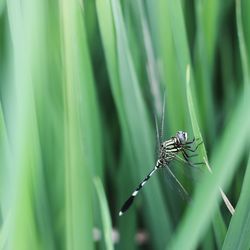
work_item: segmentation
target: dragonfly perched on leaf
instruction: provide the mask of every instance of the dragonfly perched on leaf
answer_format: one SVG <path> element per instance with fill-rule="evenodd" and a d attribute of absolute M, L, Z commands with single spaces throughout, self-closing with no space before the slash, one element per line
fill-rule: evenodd
<path fill-rule="evenodd" d="M 188 138 L 188 133 L 183 131 L 177 131 L 176 135 L 165 141 L 161 142 L 159 139 L 159 133 L 157 125 L 157 134 L 159 150 L 159 154 L 158 158 L 154 167 L 132 193 L 131 195 L 123 205 L 119 213 L 119 216 L 123 215 L 131 206 L 135 198 L 143 187 L 154 173 L 159 169 L 164 168 L 166 169 L 169 175 L 176 184 L 178 189 L 184 194 L 184 196 L 188 197 L 188 193 L 171 170 L 169 166 L 173 161 L 177 161 L 183 163 L 193 167 L 200 164 L 205 164 L 202 162 L 194 163 L 189 160 L 193 157 L 197 156 L 197 154 L 193 154 L 202 143 L 201 141 L 196 145 L 197 140 L 194 139 L 190 140 Z M 163 107 L 162 125 L 161 132 L 163 131 L 163 125 L 164 109 Z M 161 136 L 162 139 L 162 133 Z"/>

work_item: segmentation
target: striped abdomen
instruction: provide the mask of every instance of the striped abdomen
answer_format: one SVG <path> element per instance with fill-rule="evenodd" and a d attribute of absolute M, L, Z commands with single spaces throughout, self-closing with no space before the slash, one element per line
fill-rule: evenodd
<path fill-rule="evenodd" d="M 141 188 L 146 184 L 149 179 L 155 172 L 155 171 L 161 167 L 162 167 L 162 163 L 161 163 L 160 159 L 159 159 L 156 164 L 154 168 L 150 172 L 138 186 L 131 195 L 128 199 L 124 204 L 121 209 L 119 213 L 119 216 L 121 216 L 124 212 L 128 210 L 128 209 L 132 204 L 134 200 L 134 199 L 137 195 Z"/>

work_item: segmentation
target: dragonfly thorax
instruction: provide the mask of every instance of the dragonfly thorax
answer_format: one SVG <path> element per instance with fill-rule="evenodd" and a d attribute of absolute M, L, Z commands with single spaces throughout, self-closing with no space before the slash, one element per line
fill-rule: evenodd
<path fill-rule="evenodd" d="M 161 144 L 159 162 L 163 165 L 167 164 L 175 158 L 177 154 L 178 153 L 182 150 L 183 144 L 184 146 L 187 141 L 187 132 L 179 131 L 178 131 L 175 136 L 166 141 L 165 141 Z"/>

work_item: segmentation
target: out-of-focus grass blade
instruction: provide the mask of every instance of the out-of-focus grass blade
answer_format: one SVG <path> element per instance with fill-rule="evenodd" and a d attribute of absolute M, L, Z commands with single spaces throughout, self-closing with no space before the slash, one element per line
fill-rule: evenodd
<path fill-rule="evenodd" d="M 214 140 L 215 131 L 215 127 L 208 127 L 209 121 L 215 118 L 214 101 L 212 93 L 213 89 L 212 90 L 213 85 L 211 82 L 213 78 L 214 71 L 213 67 L 216 55 L 216 51 L 218 37 L 225 15 L 229 8 L 228 8 L 232 1 L 226 1 L 206 0 L 204 1 L 195 1 L 195 9 L 197 28 L 196 34 L 195 49 L 196 54 L 195 67 L 195 71 L 196 81 L 199 81 L 200 90 L 199 94 L 200 106 L 204 104 L 204 107 L 200 109 L 201 113 L 207 115 L 202 117 L 205 123 L 206 131 L 208 134 L 208 140 Z"/>
<path fill-rule="evenodd" d="M 241 250 L 249 249 L 250 247 L 250 236 L 249 238 L 250 232 L 250 198 L 249 194 L 250 186 L 250 158 L 249 156 L 247 168 L 245 174 L 244 180 L 241 191 L 240 197 L 238 203 L 236 207 L 235 213 L 230 222 L 229 228 L 223 245 L 223 250 L 232 250 L 236 249 Z"/>
<path fill-rule="evenodd" d="M 109 210 L 108 204 L 106 199 L 104 189 L 102 184 L 100 178 L 96 177 L 94 180 L 95 187 L 98 195 L 100 206 L 102 220 L 103 228 L 103 234 L 105 241 L 106 246 L 105 249 L 110 250 L 114 249 L 112 242 L 112 225 Z"/>
<path fill-rule="evenodd" d="M 194 83 L 194 79 L 191 64 L 191 59 L 190 54 L 187 37 L 187 33 L 184 21 L 184 16 L 182 10 L 181 3 L 179 0 L 174 2 L 170 0 L 167 1 L 169 9 L 170 10 L 168 10 L 173 39 L 174 41 L 174 45 L 176 49 L 177 60 L 179 68 L 180 80 L 182 81 L 183 85 L 183 89 L 185 90 L 186 86 L 186 69 L 187 65 L 190 65 L 190 78 L 193 83 Z M 196 101 L 196 95 L 195 90 L 196 89 L 192 88 L 193 97 Z M 185 104 L 186 106 L 187 104 L 186 91 L 185 92 L 184 90 Z M 190 117 L 187 115 L 188 118 L 186 118 L 187 122 L 186 126 L 190 121 Z M 196 113 L 196 118 L 198 115 L 198 119 L 200 114 Z M 194 101 L 192 105 L 196 105 L 196 102 Z M 188 111 L 187 109 L 187 113 L 188 115 Z"/>
<path fill-rule="evenodd" d="M 116 49 L 116 41 L 113 20 L 113 15 L 112 13 L 110 0 L 96 0 L 96 4 L 98 19 L 98 23 L 99 25 L 102 38 L 102 42 L 104 49 L 105 57 L 107 64 L 109 76 L 111 81 L 113 94 L 115 99 L 118 106 L 118 110 L 120 110 L 122 106 L 122 99 L 118 98 L 122 95 L 118 84 L 119 80 L 118 69 L 117 57 L 115 47 Z M 122 112 L 119 112 L 119 116 L 120 114 Z"/>
<path fill-rule="evenodd" d="M 214 215 L 212 223 L 213 224 L 213 228 L 212 228 L 211 232 L 213 232 L 215 239 L 218 250 L 219 248 L 220 250 L 223 244 L 223 240 L 224 241 L 227 229 L 221 213 L 219 209 L 219 206 L 217 206 L 215 215 Z"/>
<path fill-rule="evenodd" d="M 11 240 L 10 247 L 17 247 L 20 249 L 30 247 L 35 247 L 29 238 L 36 234 L 38 227 L 42 235 L 40 239 L 42 245 L 47 249 L 53 249 L 53 242 L 49 217 L 47 199 L 45 192 L 45 187 L 43 177 L 43 171 L 41 162 L 40 143 L 40 139 L 38 134 L 37 113 L 35 100 L 39 99 L 34 90 L 40 82 L 44 83 L 43 74 L 43 65 L 40 64 L 39 72 L 35 70 L 40 62 L 40 56 L 45 45 L 40 37 L 44 37 L 43 23 L 44 5 L 42 2 L 28 1 L 22 2 L 23 8 L 20 9 L 18 2 L 12 4 L 11 0 L 8 4 L 8 14 L 11 30 L 11 38 L 14 45 L 14 53 L 13 55 L 15 64 L 9 64 L 12 75 L 7 77 L 9 81 L 8 88 L 4 89 L 3 94 L 10 94 L 5 100 L 5 113 L 9 128 L 9 135 L 11 142 L 11 148 L 6 144 L 6 151 L 9 151 L 9 157 L 4 164 L 5 170 L 4 174 L 5 194 L 4 201 L 2 202 L 3 220 L 7 218 L 6 214 L 8 215 L 11 226 L 8 236 Z M 34 224 L 34 228 L 28 224 L 30 223 Z M 11 80 L 15 79 L 14 86 Z M 24 229 L 27 225 L 28 230 Z M 0 160 L 3 161 L 3 156 Z"/>
<path fill-rule="evenodd" d="M 160 115 L 162 111 L 162 100 L 163 96 L 160 92 L 159 73 L 156 60 L 154 53 L 151 35 L 149 29 L 147 21 L 145 15 L 144 11 L 143 2 L 140 0 L 136 2 L 136 6 L 135 10 L 138 11 L 138 15 L 140 18 L 141 25 L 143 36 L 143 40 L 146 54 L 147 58 L 147 70 L 150 88 L 153 100 L 154 109 L 156 113 L 156 116 L 160 116 Z"/>
<path fill-rule="evenodd" d="M 242 65 L 243 77 L 245 87 L 249 86 L 249 80 L 250 82 L 249 75 L 249 67 L 248 63 L 247 50 L 244 37 L 242 21 L 241 1 L 242 0 L 236 0 L 236 18 L 237 28 L 239 43 L 240 52 Z"/>
<path fill-rule="evenodd" d="M 215 54 L 216 44 L 217 37 L 220 26 L 222 16 L 220 12 L 221 12 L 222 2 L 214 0 L 207 0 L 203 1 L 198 1 L 195 3 L 196 7 L 197 21 L 198 25 L 202 28 L 198 31 L 203 33 L 198 35 L 202 35 L 202 40 L 199 42 L 202 42 L 205 50 L 205 54 L 204 56 L 206 61 L 207 59 L 208 72 L 211 73 L 211 66 L 212 66 Z"/>
<path fill-rule="evenodd" d="M 245 42 L 247 50 L 247 57 L 250 58 L 250 32 L 248 26 L 248 25 L 250 21 L 250 15 L 248 14 L 249 12 L 250 6 L 250 2 L 246 0 L 241 0 L 241 11 L 243 32 L 244 34 Z"/>
<path fill-rule="evenodd" d="M 3 190 L 6 179 L 5 180 L 8 170 L 7 172 L 6 166 L 8 166 L 8 163 L 7 163 L 9 155 L 9 144 L 7 136 L 6 124 L 4 118 L 1 102 L 0 104 L 0 159 L 1 165 L 0 170 L 1 178 L 0 176 L 1 184 L 1 189 L 0 196 L 0 200 L 3 201 L 2 199 L 4 194 L 2 191 Z"/>
<path fill-rule="evenodd" d="M 173 35 L 174 42 L 177 49 L 176 52 L 178 59 L 182 81 L 185 83 L 186 75 L 186 66 L 191 64 L 190 63 L 190 53 L 188 48 L 188 44 L 186 31 L 184 23 L 184 19 L 181 7 L 181 4 L 179 0 L 174 2 L 170 0 L 167 1 L 169 8 L 170 20 L 171 28 Z"/>
<path fill-rule="evenodd" d="M 31 1 L 34 7 L 29 7 L 33 13 L 33 20 L 29 22 L 33 24 L 33 35 L 29 37 L 32 41 L 34 60 L 32 67 L 32 75 L 35 104 L 42 164 L 37 168 L 36 179 L 35 200 L 37 219 L 37 226 L 42 237 L 41 242 L 44 242 L 44 248 L 48 249 L 61 248 L 65 243 L 65 235 L 61 236 L 63 231 L 61 226 L 64 221 L 65 209 L 65 193 L 61 191 L 65 189 L 65 170 L 64 157 L 54 157 L 64 155 L 64 145 L 65 141 L 64 132 L 64 120 L 62 72 L 61 56 L 60 51 L 61 47 L 59 19 L 59 10 L 57 1 L 43 2 Z M 58 245 L 55 239 L 60 236 L 62 239 Z"/>
<path fill-rule="evenodd" d="M 61 14 L 63 41 L 63 51 L 62 49 L 65 76 L 64 81 L 65 109 L 65 136 L 66 140 L 65 144 L 66 192 L 66 240 L 68 249 L 93 249 L 92 231 L 93 227 L 92 198 L 92 189 L 91 176 L 95 173 L 101 176 L 100 152 L 97 153 L 95 145 L 100 144 L 99 140 L 101 139 L 98 129 L 98 110 L 96 105 L 95 92 L 93 81 L 92 70 L 89 57 L 82 9 L 79 1 L 70 1 L 66 0 L 61 2 Z M 92 139 L 99 135 L 98 139 L 94 140 Z M 93 134 L 97 131 L 97 135 Z"/>
<path fill-rule="evenodd" d="M 34 15 L 36 14 L 34 6 L 35 2 L 27 0 L 21 3 L 20 1 L 8 1 L 7 5 L 11 36 L 13 47 L 13 62 L 12 69 L 13 76 L 9 78 L 14 81 L 6 110 L 11 112 L 8 121 L 10 140 L 15 142 L 11 146 L 11 157 L 8 159 L 6 175 L 6 179 L 10 178 L 10 182 L 6 183 L 4 189 L 5 195 L 3 204 L 6 211 L 4 219 L 9 218 L 10 223 L 7 245 L 7 249 L 40 249 L 42 246 L 38 233 L 36 215 L 36 210 L 37 174 L 41 164 L 41 160 L 37 121 L 35 106 L 34 83 L 32 80 L 33 73 L 33 65 L 37 56 L 33 39 L 37 35 L 35 29 L 40 18 L 38 15 L 34 20 Z M 46 248 L 51 249 L 50 241 L 46 243 Z M 40 10 L 38 6 L 35 7 Z"/>
<path fill-rule="evenodd" d="M 1 166 L 0 171 L 1 175 L 0 180 L 1 178 L 1 190 L 0 194 L 1 206 L 1 216 L 2 218 L 0 234 L 0 249 L 4 249 L 4 247 L 8 245 L 7 244 L 10 232 L 10 208 L 4 204 L 6 204 L 6 196 L 5 198 L 6 192 L 2 192 L 6 190 L 6 183 L 10 184 L 9 174 L 10 174 L 6 167 L 8 166 L 8 157 L 10 157 L 9 153 L 9 145 L 7 137 L 7 133 L 6 126 L 2 109 L 2 105 L 0 105 L 0 158 Z"/>
<path fill-rule="evenodd" d="M 211 164 L 214 168 L 214 175 L 209 174 L 205 176 L 202 182 L 197 186 L 194 198 L 180 226 L 176 236 L 171 243 L 171 249 L 193 249 L 198 245 L 200 238 L 209 224 L 209 220 L 216 208 L 216 202 L 219 197 L 218 185 L 224 187 L 230 184 L 231 180 L 243 153 L 244 152 L 245 144 L 248 141 L 249 135 L 250 117 L 245 115 L 248 111 L 249 107 L 250 94 L 249 90 L 246 94 L 248 98 L 242 94 L 236 110 L 234 112 L 231 120 L 225 129 L 224 135 L 218 143 L 213 152 Z M 192 225 L 192 233 L 190 233 L 190 225 Z M 244 119 L 244 123 L 240 122 Z"/>
<path fill-rule="evenodd" d="M 196 17 L 196 26 L 197 24 L 196 32 L 194 52 L 195 57 L 194 62 L 194 72 L 198 89 L 200 90 L 197 99 L 199 99 L 199 108 L 202 118 L 199 122 L 203 124 L 201 128 L 206 127 L 202 130 L 207 134 L 206 138 L 208 142 L 213 142 L 215 134 L 215 127 L 209 126 L 209 121 L 213 119 L 216 120 L 218 112 L 214 108 L 214 103 L 216 103 L 216 99 L 212 92 L 214 86 L 212 82 L 217 71 L 217 67 L 213 67 L 216 63 L 218 48 L 218 42 L 226 47 L 231 46 L 231 42 L 221 41 L 225 39 L 225 34 L 226 27 L 223 23 L 227 20 L 227 16 L 233 4 L 233 0 L 226 1 L 206 0 L 204 1 L 196 1 L 194 5 Z M 224 66 L 224 62 L 219 64 L 226 69 L 229 81 L 225 82 L 226 89 L 223 100 L 231 93 L 232 84 L 232 80 L 235 75 L 232 75 L 230 69 Z M 248 19 L 250 15 L 246 14 L 246 19 Z M 249 10 L 246 4 L 245 11 Z M 225 40 L 230 41 L 229 36 Z M 232 51 L 228 51 L 228 56 Z M 229 34 L 231 34 L 231 30 L 230 28 Z M 248 2 L 247 0 L 242 2 Z"/>
<path fill-rule="evenodd" d="M 223 36 L 219 41 L 220 43 L 220 51 L 222 71 L 221 76 L 222 74 L 223 92 L 225 93 L 225 97 L 223 99 L 223 104 L 225 111 L 225 117 L 226 117 L 231 114 L 230 113 L 233 104 L 235 100 L 235 93 L 237 93 L 237 87 L 235 83 L 234 66 L 236 62 L 233 60 L 234 56 L 234 51 L 232 43 L 227 42 L 231 34 L 229 30 L 225 30 Z"/>
<path fill-rule="evenodd" d="M 182 87 L 185 85 L 185 81 L 181 81 L 181 78 L 179 66 L 179 59 L 176 55 L 176 45 L 174 44 L 173 35 L 171 29 L 170 16 L 170 12 L 169 7 L 167 1 L 162 0 L 158 1 L 151 1 L 146 1 L 147 5 L 147 11 L 150 12 L 149 18 L 149 22 L 150 32 L 156 59 L 156 65 L 152 65 L 158 70 L 159 74 L 159 80 L 164 84 L 166 99 L 166 107 L 167 135 L 163 136 L 170 136 L 177 132 L 176 131 L 183 127 L 187 128 L 186 118 L 188 118 L 187 113 L 187 108 L 185 94 L 185 89 Z"/>
<path fill-rule="evenodd" d="M 131 166 L 133 161 L 131 157 L 131 152 L 128 152 L 127 148 L 130 148 L 130 144 L 128 132 L 129 132 L 129 128 L 126 120 L 123 100 L 119 77 L 117 56 L 116 47 L 116 40 L 114 27 L 113 20 L 113 15 L 110 0 L 96 0 L 96 6 L 97 10 L 98 22 L 100 29 L 105 58 L 109 75 L 112 93 L 113 95 L 118 113 L 121 129 L 122 136 L 124 139 L 122 148 L 124 149 L 122 154 L 121 166 L 121 170 L 117 173 L 116 182 L 119 187 L 117 191 L 118 198 L 117 213 L 117 217 L 121 205 L 127 197 L 128 193 L 127 191 L 130 186 L 128 182 L 124 182 L 122 186 L 120 184 L 124 179 L 131 180 L 131 174 L 128 170 L 127 166 Z M 118 249 L 131 249 L 134 245 L 134 236 L 136 232 L 135 211 L 136 210 L 132 210 L 130 215 L 125 221 L 121 220 L 119 221 L 120 237 L 120 241 L 118 244 Z M 124 155 L 126 155 L 126 159 L 124 159 Z"/>
<path fill-rule="evenodd" d="M 6 0 L 0 0 L 0 15 L 2 15 L 2 13 L 4 10 L 6 6 Z"/>
<path fill-rule="evenodd" d="M 125 220 L 120 218 L 119 222 L 120 236 L 120 240 L 118 244 L 118 249 L 120 250 L 127 249 L 131 249 L 135 248 L 135 237 L 137 230 L 137 217 L 136 210 L 131 208 L 131 210 L 127 215 Z M 124 200 L 128 198 L 128 196 L 127 198 L 129 188 L 131 188 L 131 182 L 127 182 L 123 180 L 125 180 L 131 178 L 131 174 L 130 174 L 127 169 L 127 165 L 128 166 L 134 163 L 131 157 L 129 157 L 127 150 L 123 150 L 121 160 L 121 171 L 120 171 L 117 179 L 118 187 L 118 198 L 119 196 L 118 202 L 119 206 L 118 208 L 119 210 L 122 203 L 123 205 Z M 122 183 L 122 185 L 119 184 Z"/>
<path fill-rule="evenodd" d="M 8 238 L 10 232 L 9 228 L 10 230 L 10 224 L 9 226 L 10 220 L 9 215 L 7 215 L 6 214 L 5 219 L 1 226 L 0 235 L 0 249 L 5 249 L 7 245 L 8 241 L 7 242 Z"/>

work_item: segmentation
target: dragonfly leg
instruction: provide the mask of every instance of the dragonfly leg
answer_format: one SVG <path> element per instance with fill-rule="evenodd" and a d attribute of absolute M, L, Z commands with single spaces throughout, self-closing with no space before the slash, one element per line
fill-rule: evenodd
<path fill-rule="evenodd" d="M 193 149 L 191 148 L 193 147 L 191 147 L 187 145 L 188 146 L 183 146 L 184 149 L 189 151 L 192 152 L 196 152 L 196 151 L 201 144 L 203 144 L 203 141 L 201 141 L 201 142 L 197 144 L 197 146 Z"/>
<path fill-rule="evenodd" d="M 188 155 L 189 158 L 197 157 L 199 155 L 197 154 L 191 154 L 193 155 Z"/>
<path fill-rule="evenodd" d="M 183 148 L 182 153 L 182 154 L 187 164 L 193 167 L 197 166 L 198 165 L 202 165 L 206 164 L 203 162 L 192 162 L 188 159 L 195 156 L 197 156 L 197 154 L 193 155 L 191 155 L 191 156 L 187 154 L 187 153 Z"/>
<path fill-rule="evenodd" d="M 190 159 L 188 158 L 192 158 L 198 156 L 198 154 L 194 154 L 190 155 L 188 154 L 187 153 L 184 148 L 182 152 L 183 152 L 183 153 L 186 157 L 186 158 Z"/>
<path fill-rule="evenodd" d="M 195 138 L 192 139 L 192 140 L 185 143 L 186 144 L 193 144 L 195 142 Z"/>

